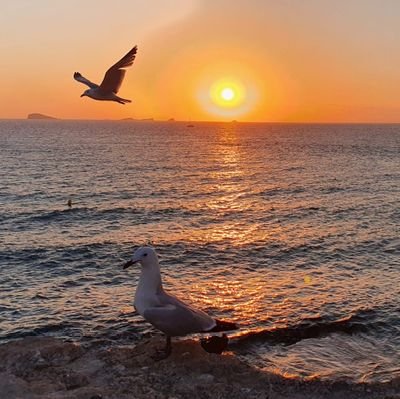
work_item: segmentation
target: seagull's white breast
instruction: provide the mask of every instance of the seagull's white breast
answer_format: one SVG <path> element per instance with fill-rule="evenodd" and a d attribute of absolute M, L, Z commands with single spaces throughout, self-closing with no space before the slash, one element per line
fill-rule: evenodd
<path fill-rule="evenodd" d="M 155 276 L 149 273 L 142 272 L 135 294 L 134 301 L 134 306 L 137 312 L 143 316 L 146 309 L 153 307 L 161 306 L 161 304 L 157 294 L 159 277 L 159 274 Z"/>
<path fill-rule="evenodd" d="M 102 92 L 98 89 L 90 89 L 87 95 L 92 98 L 96 100 L 114 100 L 118 98 L 115 94 L 111 92 L 109 93 L 104 93 Z"/>
<path fill-rule="evenodd" d="M 137 289 L 134 300 L 134 306 L 136 310 L 140 315 L 144 316 L 144 314 L 145 310 L 152 307 L 156 307 L 161 305 L 156 295 L 149 295 L 148 293 L 142 292 L 138 289 Z"/>

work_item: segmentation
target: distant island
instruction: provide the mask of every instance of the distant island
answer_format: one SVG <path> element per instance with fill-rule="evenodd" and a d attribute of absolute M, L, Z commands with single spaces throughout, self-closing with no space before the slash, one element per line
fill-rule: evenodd
<path fill-rule="evenodd" d="M 28 114 L 27 119 L 38 119 L 55 120 L 59 118 L 57 118 L 46 115 L 38 113 L 30 113 L 32 114 Z"/>
<path fill-rule="evenodd" d="M 129 117 L 127 118 L 120 119 L 123 121 L 137 121 L 141 122 L 145 121 L 147 122 L 151 122 L 155 121 L 154 118 L 151 118 L 137 119 Z"/>

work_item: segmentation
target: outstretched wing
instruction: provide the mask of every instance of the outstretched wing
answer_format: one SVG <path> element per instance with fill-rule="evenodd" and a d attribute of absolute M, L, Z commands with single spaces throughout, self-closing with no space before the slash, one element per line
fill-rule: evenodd
<path fill-rule="evenodd" d="M 132 65 L 136 55 L 137 51 L 137 46 L 135 46 L 118 62 L 108 69 L 100 86 L 100 90 L 105 93 L 111 93 L 109 92 L 117 93 L 121 85 L 126 72 L 124 68 L 126 68 Z"/>
<path fill-rule="evenodd" d="M 84 84 L 91 88 L 97 88 L 100 87 L 96 84 L 90 81 L 84 77 L 78 72 L 75 72 L 73 76 L 75 80 Z"/>

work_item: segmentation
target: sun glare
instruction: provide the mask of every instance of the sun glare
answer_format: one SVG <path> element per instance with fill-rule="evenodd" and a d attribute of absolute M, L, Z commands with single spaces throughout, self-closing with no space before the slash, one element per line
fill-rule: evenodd
<path fill-rule="evenodd" d="M 215 81 L 210 87 L 209 91 L 209 95 L 211 102 L 221 109 L 228 109 L 232 110 L 236 109 L 242 105 L 245 101 L 246 97 L 246 91 L 244 85 L 239 81 L 232 78 L 226 78 Z"/>
<path fill-rule="evenodd" d="M 234 99 L 235 95 L 235 93 L 233 89 L 229 87 L 225 87 L 227 88 L 223 88 L 220 94 L 221 98 L 226 101 L 230 101 Z"/>
<path fill-rule="evenodd" d="M 211 73 L 198 81 L 197 98 L 201 106 L 208 114 L 213 115 L 223 120 L 237 120 L 237 118 L 246 117 L 254 108 L 257 104 L 259 97 L 258 90 L 256 84 L 256 78 L 252 79 L 240 71 L 236 74 L 231 74 L 224 76 L 218 78 L 217 73 Z"/>

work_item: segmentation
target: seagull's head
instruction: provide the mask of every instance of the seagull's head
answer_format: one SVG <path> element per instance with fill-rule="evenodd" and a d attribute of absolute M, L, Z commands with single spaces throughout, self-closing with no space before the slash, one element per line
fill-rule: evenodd
<path fill-rule="evenodd" d="M 80 97 L 89 96 L 89 90 L 91 89 L 88 89 L 86 90 L 82 93 Z"/>
<path fill-rule="evenodd" d="M 135 263 L 140 263 L 142 267 L 150 266 L 150 265 L 159 263 L 158 262 L 157 255 L 155 251 L 152 247 L 147 246 L 143 246 L 134 251 L 132 258 L 123 265 L 124 270 Z"/>

